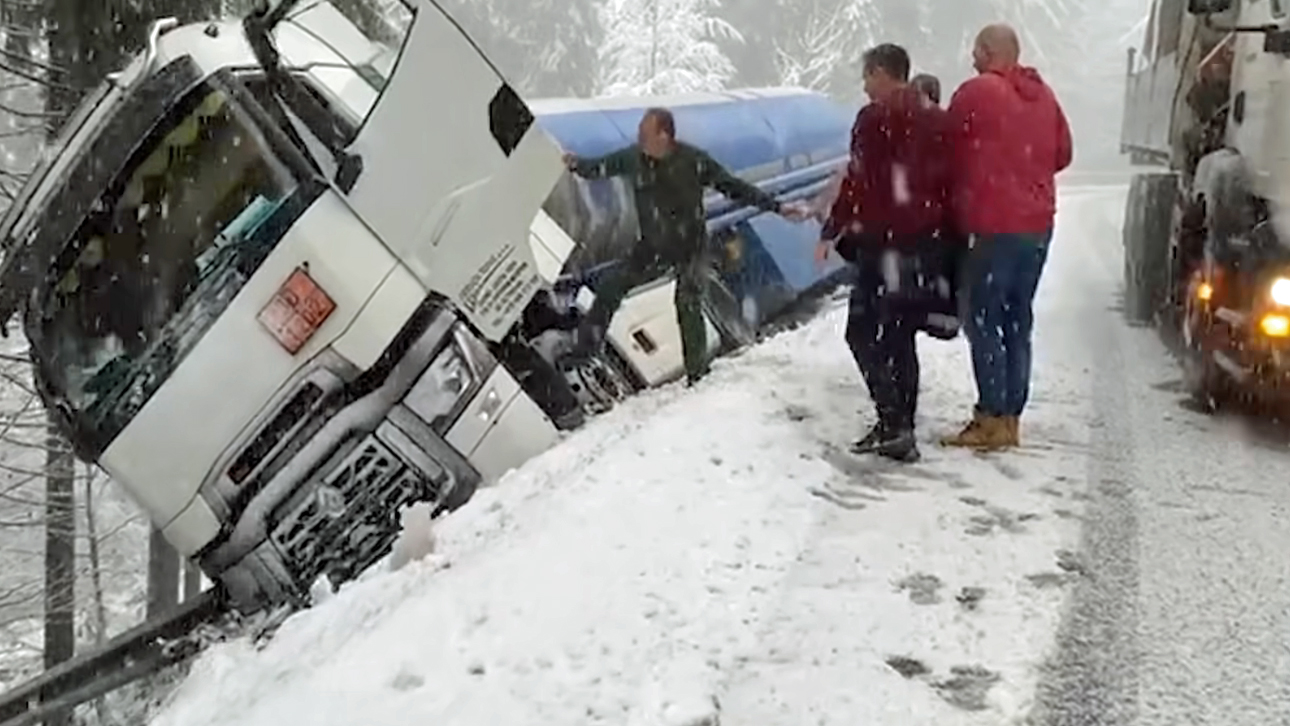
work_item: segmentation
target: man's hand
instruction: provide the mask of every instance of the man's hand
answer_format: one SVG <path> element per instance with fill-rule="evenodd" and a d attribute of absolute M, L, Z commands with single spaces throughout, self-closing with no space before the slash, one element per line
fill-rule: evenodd
<path fill-rule="evenodd" d="M 799 202 L 788 202 L 780 205 L 779 214 L 787 219 L 795 221 L 805 221 L 813 216 L 812 211 L 805 203 Z"/>
<path fill-rule="evenodd" d="M 816 244 L 814 259 L 817 268 L 822 268 L 827 265 L 829 253 L 831 252 L 833 245 L 832 240 L 819 240 Z"/>

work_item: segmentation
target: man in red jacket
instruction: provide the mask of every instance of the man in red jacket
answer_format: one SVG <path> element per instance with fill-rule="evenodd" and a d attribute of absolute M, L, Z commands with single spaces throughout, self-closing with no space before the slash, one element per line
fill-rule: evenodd
<path fill-rule="evenodd" d="M 953 200 L 958 231 L 972 238 L 964 279 L 969 314 L 966 324 L 979 396 L 972 421 L 957 435 L 945 440 L 948 445 L 985 449 L 1005 448 L 1019 444 L 1019 419 L 1028 400 L 1031 365 L 1032 304 L 1046 260 L 1055 218 L 1055 175 L 1072 163 L 1072 139 L 1068 122 L 1054 94 L 1034 69 L 1019 64 L 1020 45 L 1016 32 L 1006 25 L 991 25 L 979 33 L 972 56 L 979 75 L 965 82 L 951 98 L 949 111 L 955 136 Z"/>
<path fill-rule="evenodd" d="M 920 376 L 914 336 L 926 321 L 930 296 L 942 274 L 948 205 L 950 141 L 947 114 L 909 85 L 910 59 L 905 49 L 884 43 L 864 55 L 864 89 L 872 101 L 860 111 L 853 126 L 850 166 L 822 233 L 821 250 L 834 245 L 841 256 L 855 265 L 855 279 L 851 294 L 846 339 L 865 380 L 877 410 L 877 421 L 870 432 L 851 448 L 855 453 L 874 453 L 901 461 L 917 460 L 919 453 L 913 433 Z"/>

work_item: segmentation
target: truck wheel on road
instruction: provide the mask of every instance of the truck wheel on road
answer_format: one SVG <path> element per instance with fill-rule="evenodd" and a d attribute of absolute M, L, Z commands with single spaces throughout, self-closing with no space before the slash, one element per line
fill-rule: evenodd
<path fill-rule="evenodd" d="M 1177 176 L 1171 172 L 1138 174 L 1133 178 L 1126 205 L 1123 231 L 1124 257 L 1124 307 L 1126 317 L 1131 321 L 1147 323 L 1153 322 L 1157 311 L 1161 308 L 1167 295 L 1169 252 L 1173 210 L 1177 194 Z"/>

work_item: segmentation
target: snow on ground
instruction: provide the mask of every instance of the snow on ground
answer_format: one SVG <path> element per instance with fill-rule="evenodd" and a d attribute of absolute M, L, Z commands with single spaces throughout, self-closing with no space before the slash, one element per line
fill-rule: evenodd
<path fill-rule="evenodd" d="M 719 365 L 710 380 L 691 393 L 674 386 L 650 392 L 597 420 L 441 523 L 436 556 L 395 573 L 376 572 L 287 623 L 264 649 L 240 641 L 209 650 L 154 724 L 160 726 L 398 725 L 626 724 L 630 726 L 697 726 L 719 711 L 723 726 L 782 724 L 1012 724 L 1024 717 L 1059 620 L 1070 563 L 1063 551 L 1076 545 L 1086 472 L 1091 351 L 1063 344 L 1062 331 L 1077 323 L 1070 301 L 1090 294 L 1067 260 L 1086 233 L 1102 234 L 1124 198 L 1117 192 L 1068 191 L 1040 303 L 1035 402 L 1022 433 L 1029 443 L 1021 451 L 989 456 L 940 449 L 932 441 L 960 424 L 973 399 L 964 341 L 923 343 L 923 463 L 907 467 L 850 456 L 844 447 L 864 431 L 871 408 L 840 334 L 846 310 L 837 304 L 813 322 Z"/>

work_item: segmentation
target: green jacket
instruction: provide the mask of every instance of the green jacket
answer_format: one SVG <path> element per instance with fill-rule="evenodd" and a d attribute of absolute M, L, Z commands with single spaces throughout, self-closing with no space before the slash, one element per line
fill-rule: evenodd
<path fill-rule="evenodd" d="M 673 152 L 660 159 L 649 157 L 635 144 L 597 159 L 578 159 L 573 172 L 584 179 L 627 177 L 634 191 L 642 242 L 667 262 L 680 263 L 695 259 L 704 250 L 706 239 L 706 217 L 703 203 L 704 187 L 713 187 L 731 199 L 769 211 L 779 212 L 779 205 L 773 196 L 734 176 L 704 151 L 688 144 L 678 142 Z"/>

